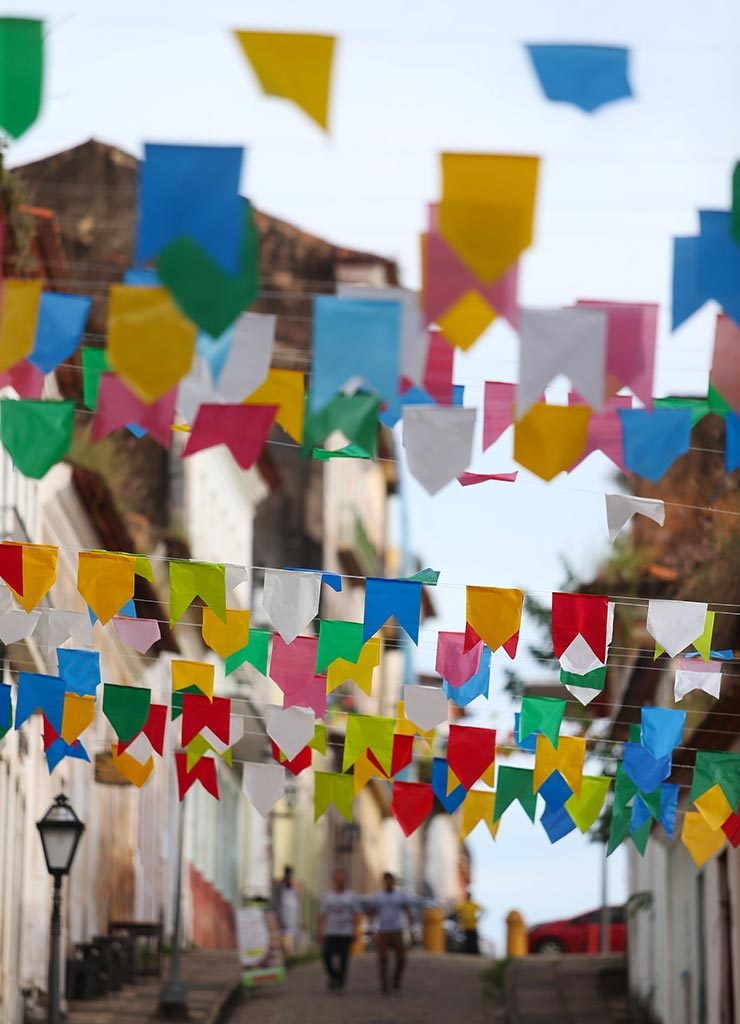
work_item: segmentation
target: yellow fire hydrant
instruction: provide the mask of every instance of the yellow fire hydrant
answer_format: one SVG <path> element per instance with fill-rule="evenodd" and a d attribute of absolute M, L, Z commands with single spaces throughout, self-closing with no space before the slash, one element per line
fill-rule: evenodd
<path fill-rule="evenodd" d="M 521 913 L 513 909 L 508 915 L 506 919 L 507 927 L 507 957 L 514 958 L 522 957 L 528 955 L 528 944 L 525 924 Z"/>
<path fill-rule="evenodd" d="M 444 912 L 439 907 L 426 907 L 423 912 L 423 945 L 425 950 L 434 953 L 445 953 Z"/>

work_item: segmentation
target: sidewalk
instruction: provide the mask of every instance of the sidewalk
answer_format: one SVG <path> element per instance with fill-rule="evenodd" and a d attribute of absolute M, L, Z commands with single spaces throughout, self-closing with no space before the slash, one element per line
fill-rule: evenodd
<path fill-rule="evenodd" d="M 506 1008 L 508 1024 L 595 1024 L 627 1024 L 631 1020 L 627 1006 L 627 979 L 623 956 L 581 956 L 577 955 L 551 956 L 534 955 L 511 962 L 507 970 L 506 985 Z"/>
<path fill-rule="evenodd" d="M 240 970 L 235 950 L 203 951 L 183 953 L 181 961 L 181 975 L 188 988 L 189 1021 L 193 1024 L 217 1024 L 219 1016 L 231 997 L 240 986 Z M 159 993 L 166 976 L 167 962 L 165 961 L 161 978 L 142 978 L 132 985 L 127 985 L 119 992 L 88 1001 L 69 1001 L 66 1024 L 142 1024 L 146 1021 L 156 1020 Z"/>

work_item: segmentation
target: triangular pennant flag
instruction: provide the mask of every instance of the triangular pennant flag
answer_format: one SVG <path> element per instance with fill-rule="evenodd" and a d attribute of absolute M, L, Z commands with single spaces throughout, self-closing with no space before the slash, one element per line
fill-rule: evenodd
<path fill-rule="evenodd" d="M 124 743 L 129 741 L 144 728 L 149 715 L 151 700 L 151 689 L 115 684 L 105 684 L 103 692 L 103 712 L 119 738 Z"/>
<path fill-rule="evenodd" d="M 506 766 L 499 766 L 494 811 L 494 822 L 498 821 L 506 810 L 513 802 L 518 801 L 531 820 L 535 821 L 537 794 L 533 787 L 533 770 Z"/>
<path fill-rule="evenodd" d="M 65 694 L 61 731 L 60 735 L 64 742 L 71 745 L 77 740 L 84 730 L 90 726 L 94 720 L 95 706 L 95 697 L 88 695 L 80 695 L 69 692 Z"/>
<path fill-rule="evenodd" d="M 119 640 L 141 654 L 146 654 L 155 643 L 161 639 L 161 632 L 159 620 L 153 619 L 133 619 L 126 617 L 114 617 L 112 621 L 115 632 Z"/>
<path fill-rule="evenodd" d="M 57 677 L 21 672 L 18 676 L 15 716 L 15 729 L 18 730 L 33 713 L 40 708 L 58 735 L 61 731 L 65 690 L 63 681 Z"/>
<path fill-rule="evenodd" d="M 267 817 L 285 793 L 286 783 L 286 772 L 283 766 L 276 764 L 249 762 L 245 762 L 243 766 L 242 788 L 256 809 L 263 817 Z"/>
<path fill-rule="evenodd" d="M 265 726 L 267 734 L 290 761 L 296 757 L 307 745 L 314 735 L 315 729 L 315 715 L 313 710 L 299 706 L 284 708 L 269 705 L 265 706 Z"/>
<path fill-rule="evenodd" d="M 230 404 L 202 404 L 198 410 L 182 456 L 186 457 L 222 444 L 227 447 L 238 465 L 245 470 L 249 469 L 257 460 L 267 439 L 277 411 L 277 406 Z"/>
<path fill-rule="evenodd" d="M 299 107 L 324 130 L 328 130 L 330 90 L 335 43 L 335 36 L 300 33 L 251 31 L 241 30 L 234 33 L 245 56 L 251 65 L 264 92 L 268 95 L 288 99 Z"/>
<path fill-rule="evenodd" d="M 395 723 L 393 719 L 366 715 L 350 715 L 347 720 L 342 766 L 342 771 L 347 771 L 354 763 L 359 756 L 369 750 L 374 754 L 385 773 L 390 776 L 392 766 L 394 731 Z"/>
<path fill-rule="evenodd" d="M 330 806 L 334 806 L 337 810 L 348 823 L 352 823 L 352 818 L 354 794 L 354 783 L 353 776 L 336 773 L 322 772 L 314 772 L 314 821 L 318 821 Z"/>
<path fill-rule="evenodd" d="M 3 281 L 3 307 L 0 322 L 0 374 L 10 370 L 32 353 L 37 327 L 42 285 L 40 281 L 34 280 L 8 278 Z M 0 19 L 0 29 L 4 20 Z"/>
<path fill-rule="evenodd" d="M 402 830 L 407 837 L 414 833 L 429 816 L 433 810 L 434 797 L 432 786 L 427 783 L 405 782 L 394 781 L 393 785 L 391 805 L 391 812 L 400 825 Z"/>
<path fill-rule="evenodd" d="M 721 828 L 733 813 L 732 808 L 719 784 L 716 784 L 694 800 L 694 804 L 697 809 L 711 829 L 715 831 Z"/>
<path fill-rule="evenodd" d="M 453 814 L 458 809 L 465 799 L 468 793 L 464 786 L 458 784 L 448 791 L 448 777 L 450 773 L 447 761 L 443 758 L 434 758 L 432 762 L 432 772 L 431 783 L 435 798 L 439 801 L 446 813 Z"/>
<path fill-rule="evenodd" d="M 409 721 L 418 726 L 422 732 L 427 732 L 447 721 L 448 711 L 448 699 L 444 691 L 441 687 L 413 684 L 404 686 L 404 708 L 406 717 Z"/>
<path fill-rule="evenodd" d="M 662 527 L 665 522 L 665 506 L 662 500 L 619 494 L 605 494 L 607 521 L 610 541 L 614 541 L 625 525 L 637 514 L 643 515 Z"/>
<path fill-rule="evenodd" d="M 405 406 L 403 416 L 403 445 L 406 453 L 409 472 L 431 495 L 458 478 L 471 462 L 476 413 L 474 409 L 432 405 L 428 406 Z"/>
<path fill-rule="evenodd" d="M 540 822 L 552 844 L 558 841 L 575 830 L 576 825 L 570 816 L 565 806 L 556 808 L 547 804 L 540 818 Z"/>
<path fill-rule="evenodd" d="M 577 636 L 582 636 L 600 663 L 606 662 L 606 650 L 608 629 L 609 605 L 608 597 L 584 594 L 552 593 L 552 636 L 555 655 L 560 658 Z"/>
<path fill-rule="evenodd" d="M 270 641 L 272 635 L 269 630 L 263 629 L 250 628 L 248 644 L 234 654 L 227 657 L 225 661 L 224 671 L 227 676 L 246 662 L 252 665 L 261 675 L 266 676 Z"/>
<path fill-rule="evenodd" d="M 660 758 L 656 758 L 639 743 L 629 742 L 624 744 L 623 757 L 623 765 L 625 773 L 639 790 L 646 793 L 653 792 L 670 775 L 672 767 L 672 759 L 670 754 Z"/>
<path fill-rule="evenodd" d="M 678 659 L 674 685 L 674 701 L 677 702 L 681 700 L 689 693 L 696 690 L 702 691 L 717 699 L 719 698 L 722 679 L 721 662 L 705 662 L 698 660 Z"/>
<path fill-rule="evenodd" d="M 408 736 L 412 736 L 420 735 L 426 742 L 430 749 L 434 742 L 435 734 L 434 730 L 423 732 L 406 718 L 404 704 L 403 700 L 399 700 L 397 704 L 397 715 L 395 725 L 395 731 L 397 735 Z"/>
<path fill-rule="evenodd" d="M 492 653 L 518 635 L 520 627 L 523 603 L 523 594 L 522 590 L 488 587 L 466 586 L 466 637 L 464 647 L 464 653 L 470 650 L 482 639 Z M 508 650 L 510 657 L 514 657 L 515 649 L 513 654 Z"/>
<path fill-rule="evenodd" d="M 359 758 L 355 765 L 366 757 L 369 763 L 381 774 L 386 778 L 391 778 L 397 775 L 412 763 L 414 736 L 396 734 L 393 738 L 393 747 L 390 773 L 386 772 L 371 749 L 368 749 L 365 755 Z"/>
<path fill-rule="evenodd" d="M 641 744 L 654 757 L 659 759 L 671 754 L 681 741 L 686 719 L 686 712 L 681 710 L 658 707 L 643 707 L 641 713 Z"/>
<path fill-rule="evenodd" d="M 227 619 L 226 606 L 225 565 L 206 562 L 173 560 L 169 561 L 170 605 L 170 625 L 174 626 L 196 597 L 200 597 L 209 608 L 225 623 Z"/>
<path fill-rule="evenodd" d="M 703 634 L 708 610 L 707 603 L 650 599 L 648 606 L 646 629 L 660 647 L 664 649 L 671 657 L 676 657 L 687 647 Z"/>
<path fill-rule="evenodd" d="M 581 833 L 587 832 L 596 821 L 602 808 L 611 784 L 611 779 L 607 776 L 594 777 L 590 776 L 583 776 L 580 795 L 573 794 L 566 802 L 565 806 L 571 818 Z"/>
<path fill-rule="evenodd" d="M 128 555 L 106 552 L 80 551 L 78 557 L 78 568 L 77 585 L 78 591 L 100 621 L 105 624 L 133 598 L 135 585 L 136 559 L 133 555 Z"/>
<path fill-rule="evenodd" d="M 268 618 L 287 645 L 291 644 L 318 614 L 322 579 L 321 572 L 267 569 L 264 576 L 263 607 Z"/>
<path fill-rule="evenodd" d="M 421 610 L 422 584 L 416 581 L 393 579 L 384 579 L 368 577 L 366 581 L 363 629 L 363 640 L 369 640 L 393 615 L 415 644 L 418 643 L 418 635 Z"/>
<path fill-rule="evenodd" d="M 291 695 L 304 689 L 312 683 L 316 675 L 315 669 L 318 641 L 316 637 L 297 637 L 288 644 L 277 633 L 273 638 L 269 672 L 269 676 L 286 695 Z"/>
<path fill-rule="evenodd" d="M 19 471 L 31 479 L 40 479 L 67 454 L 71 446 L 74 420 L 74 402 L 68 401 L 0 398 L 0 440 Z"/>
<path fill-rule="evenodd" d="M 692 417 L 690 408 L 659 408 L 654 410 L 644 409 L 619 409 L 618 414 L 622 422 L 624 458 L 626 467 L 632 472 L 654 483 L 658 482 L 678 458 L 688 450 L 690 443 Z"/>
<path fill-rule="evenodd" d="M 173 694 L 181 691 L 190 690 L 204 694 L 209 700 L 213 698 L 215 673 L 215 667 L 212 663 L 189 661 L 174 658 L 171 664 L 172 684 Z"/>
<path fill-rule="evenodd" d="M 56 580 L 57 572 L 58 549 L 54 546 L 34 544 L 17 544 L 22 551 L 23 581 L 23 593 L 18 592 L 9 584 L 16 600 L 26 612 L 31 612 L 47 593 Z M 14 546 L 14 542 L 6 542 L 6 547 Z"/>
<path fill-rule="evenodd" d="M 498 821 L 494 822 L 494 817 L 496 793 L 482 790 L 472 790 L 466 793 L 462 806 L 462 811 L 460 823 L 460 841 L 464 840 L 480 822 L 484 822 L 491 836 L 495 840 L 499 825 Z"/>
<path fill-rule="evenodd" d="M 554 698 L 531 696 L 525 695 L 522 699 L 520 716 L 520 726 L 519 735 L 523 740 L 535 733 L 541 733 L 549 739 L 553 747 L 557 748 L 560 735 L 560 730 L 566 709 L 566 701 Z"/>
<path fill-rule="evenodd" d="M 285 693 L 283 704 L 285 708 L 297 706 L 313 709 L 317 719 L 326 717 L 327 707 L 327 682 L 325 676 L 314 676 L 305 686 Z"/>
<path fill-rule="evenodd" d="M 142 763 L 125 751 L 121 752 L 117 751 L 117 744 L 112 744 L 111 751 L 113 767 L 130 782 L 138 788 L 142 787 L 152 774 L 154 767 L 154 760 L 151 756 Z"/>
<path fill-rule="evenodd" d="M 356 663 L 339 657 L 328 666 L 326 690 L 330 693 L 345 682 L 350 681 L 354 683 L 367 695 L 371 695 L 374 669 L 380 664 L 381 641 L 379 637 L 374 637 L 364 643 Z M 361 632 L 363 624 L 359 624 Z"/>
<path fill-rule="evenodd" d="M 277 410 L 275 420 L 292 439 L 301 445 L 304 437 L 305 395 L 305 376 L 302 371 L 281 369 L 273 367 L 269 370 L 265 381 L 243 401 L 249 405 L 275 406 Z"/>
<path fill-rule="evenodd" d="M 495 761 L 496 730 L 469 726 L 453 725 L 449 727 L 447 758 L 450 768 L 467 790 L 471 789 L 473 785 Z"/>
<path fill-rule="evenodd" d="M 701 868 L 711 857 L 721 849 L 725 842 L 725 833 L 721 830 L 713 830 L 698 812 L 687 811 L 684 816 L 681 835 L 682 840 L 689 852 L 697 868 Z"/>
<path fill-rule="evenodd" d="M 527 50 L 543 92 L 549 100 L 573 105 L 587 113 L 592 113 L 607 104 L 633 96 L 628 75 L 629 51 L 626 47 L 559 43 L 555 44 L 527 44 Z"/>
<path fill-rule="evenodd" d="M 93 422 L 92 439 L 95 443 L 119 428 L 133 424 L 142 431 L 146 432 L 164 448 L 170 449 L 172 440 L 172 426 L 175 416 L 177 389 L 172 388 L 152 403 L 147 403 L 142 400 L 118 377 L 112 373 L 103 373 L 100 381 L 97 408 Z"/>
<path fill-rule="evenodd" d="M 23 583 L 23 545 L 7 543 L 0 543 L 0 578 L 6 582 L 11 589 L 19 595 L 23 595 L 24 588 Z"/>
<path fill-rule="evenodd" d="M 202 634 L 204 642 L 221 658 L 225 659 L 243 648 L 249 640 L 250 611 L 240 609 L 227 609 L 225 623 L 208 607 L 204 607 L 202 619 Z"/>
<path fill-rule="evenodd" d="M 363 645 L 363 623 L 350 622 L 335 620 L 322 620 L 320 624 L 318 646 L 315 669 L 316 673 L 323 673 L 335 659 L 342 659 L 351 662 L 356 663 L 361 653 Z"/>
<path fill-rule="evenodd" d="M 544 783 L 557 770 L 577 797 L 581 795 L 582 777 L 586 751 L 586 742 L 584 737 L 565 736 L 561 737 L 557 750 L 546 736 L 541 734 L 537 736 L 534 775 L 534 791 L 539 791 Z"/>
<path fill-rule="evenodd" d="M 29 637 L 33 634 L 39 622 L 41 616 L 40 612 L 27 613 L 21 610 L 11 610 L 0 615 L 0 642 L 7 646 Z"/>
<path fill-rule="evenodd" d="M 231 700 L 226 698 L 213 697 L 212 699 L 200 694 L 184 694 L 182 708 L 182 746 L 187 747 L 194 737 L 206 728 L 212 731 L 216 737 L 224 743 L 228 744 L 230 733 Z"/>
<path fill-rule="evenodd" d="M 523 418 L 516 421 L 514 431 L 514 459 L 522 466 L 546 481 L 550 481 L 560 473 L 568 470 L 580 457 L 585 450 L 591 410 L 589 406 L 561 406 L 549 405 L 540 402 L 532 406 Z"/>
<path fill-rule="evenodd" d="M 465 707 L 479 696 L 488 697 L 490 678 L 491 652 L 488 648 L 484 646 L 482 652 L 479 670 L 469 680 L 458 687 L 452 686 L 444 679 L 442 685 L 448 698 L 454 702 L 458 707 Z"/>
<path fill-rule="evenodd" d="M 717 752 L 701 750 L 697 752 L 689 799 L 693 802 L 715 784 L 719 784 L 731 807 L 737 809 L 740 805 L 740 754 L 728 751 L 721 751 Z"/>
<path fill-rule="evenodd" d="M 196 764 L 192 766 L 192 770 L 188 770 L 186 753 L 176 752 L 175 757 L 179 801 L 183 800 L 185 795 L 196 781 L 218 801 L 219 793 L 216 763 L 213 758 L 204 757 L 198 760 Z"/>

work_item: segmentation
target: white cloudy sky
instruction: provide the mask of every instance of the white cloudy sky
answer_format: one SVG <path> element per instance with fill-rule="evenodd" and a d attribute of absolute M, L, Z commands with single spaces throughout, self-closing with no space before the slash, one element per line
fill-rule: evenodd
<path fill-rule="evenodd" d="M 94 137 L 140 152 L 143 141 L 239 143 L 250 148 L 243 188 L 259 207 L 340 243 L 374 250 L 399 260 L 406 284 L 418 284 L 417 236 L 439 187 L 438 152 L 448 149 L 540 154 L 543 159 L 535 245 L 523 261 L 521 299 L 526 305 L 562 305 L 581 297 L 660 301 L 662 308 L 656 392 L 702 392 L 706 386 L 713 313 L 707 310 L 674 335 L 668 334 L 672 235 L 694 233 L 698 206 L 728 207 L 730 170 L 740 148 L 740 65 L 737 59 L 740 25 L 734 0 L 627 0 L 612 6 L 581 0 L 455 0 L 376 0 L 371 5 L 334 0 L 278 0 L 258 7 L 239 0 L 132 0 L 116 5 L 95 0 L 15 0 L 13 11 L 46 18 L 49 30 L 46 99 L 41 119 L 9 153 L 10 163 L 25 162 Z M 603 493 L 611 470 L 597 455 L 575 473 L 548 486 L 525 474 L 516 486 L 450 487 L 432 501 L 409 482 L 411 537 L 424 562 L 443 571 L 436 628 L 462 629 L 465 582 L 521 587 L 545 593 L 560 585 L 562 555 L 586 575 L 606 550 Z M 487 930 L 498 938 L 503 915 L 515 905 L 531 920 L 571 914 L 598 904 L 598 851 L 577 836 L 554 846 L 515 809 L 507 815 L 496 846 L 475 835 L 476 893 L 489 909 Z M 233 27 L 329 31 L 341 36 L 335 78 L 332 135 L 327 138 L 290 105 L 261 97 L 228 31 Z M 593 116 L 543 100 L 521 45 L 526 41 L 603 42 L 630 46 L 635 101 L 616 104 Z M 482 380 L 516 378 L 516 341 L 502 324 L 457 365 L 457 379 L 467 387 L 466 404 L 479 405 Z M 495 658 L 492 705 L 477 713 L 506 730 L 511 724 L 511 707 L 501 694 L 501 663 Z M 479 470 L 509 469 L 511 440 L 506 438 L 473 464 Z M 431 666 L 434 633 L 425 632 L 418 657 L 421 668 Z M 614 899 L 624 894 L 623 862 L 617 855 L 612 874 Z"/>

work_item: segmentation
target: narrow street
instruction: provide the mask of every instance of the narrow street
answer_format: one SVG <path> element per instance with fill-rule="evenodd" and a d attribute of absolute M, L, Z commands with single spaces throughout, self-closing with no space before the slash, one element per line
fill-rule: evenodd
<path fill-rule="evenodd" d="M 483 973 L 488 961 L 481 958 L 457 956 L 437 956 L 415 952 L 409 959 L 403 992 L 385 997 L 378 990 L 374 955 L 364 954 L 353 959 L 346 991 L 340 995 L 328 992 L 321 964 L 317 962 L 295 968 L 289 972 L 287 984 L 282 991 L 262 992 L 240 1004 L 228 1024 L 346 1024 L 350 1021 L 354 1024 L 433 1024 L 438 1021 L 463 1021 L 467 1024 L 490 1024 L 505 1019 L 497 1014 L 496 1003 L 484 996 Z"/>

